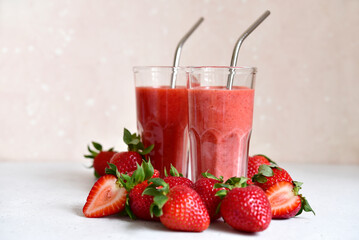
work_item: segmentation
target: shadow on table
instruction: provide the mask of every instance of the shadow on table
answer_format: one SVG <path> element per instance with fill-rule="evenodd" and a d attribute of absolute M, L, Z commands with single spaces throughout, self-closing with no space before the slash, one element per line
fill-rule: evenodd
<path fill-rule="evenodd" d="M 240 235 L 244 235 L 250 237 L 257 237 L 258 234 L 256 233 L 249 233 L 238 231 L 234 229 L 227 224 L 226 224 L 222 219 L 211 222 L 209 229 L 214 230 L 220 232 L 224 232 L 228 234 Z"/>
<path fill-rule="evenodd" d="M 128 223 L 125 230 L 130 231 L 137 232 L 140 230 L 149 230 L 165 232 L 172 233 L 178 233 L 183 231 L 175 231 L 167 229 L 164 225 L 162 225 L 160 221 L 147 221 L 138 219 L 136 220 L 132 220 L 127 216 L 121 216 L 117 214 L 117 215 L 108 216 L 104 217 L 108 221 L 122 221 Z M 255 233 L 247 233 L 238 231 L 232 228 L 221 220 L 217 220 L 212 222 L 207 230 L 226 233 L 227 234 L 239 235 L 251 237 L 256 237 L 259 235 Z M 85 217 L 82 212 L 82 206 L 74 206 L 72 210 L 77 215 L 81 217 Z"/>

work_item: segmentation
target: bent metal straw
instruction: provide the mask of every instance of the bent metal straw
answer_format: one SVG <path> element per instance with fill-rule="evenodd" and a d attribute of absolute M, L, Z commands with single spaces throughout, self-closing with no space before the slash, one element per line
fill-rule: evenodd
<path fill-rule="evenodd" d="M 174 67 L 173 70 L 171 81 L 171 88 L 175 88 L 176 84 L 176 79 L 177 71 L 176 67 L 180 66 L 179 65 L 180 57 L 182 49 L 183 46 L 186 41 L 197 28 L 203 21 L 204 19 L 202 16 L 195 24 L 182 38 L 178 44 L 176 49 L 174 62 L 173 67 Z"/>
<path fill-rule="evenodd" d="M 238 56 L 240 48 L 243 42 L 247 37 L 251 33 L 270 15 L 270 11 L 267 10 L 267 11 L 262 14 L 244 33 L 240 36 L 237 42 L 233 51 L 231 62 L 231 67 L 236 67 L 237 63 Z M 232 89 L 234 76 L 235 74 L 235 70 L 236 69 L 232 68 L 230 69 L 230 73 L 228 77 L 227 85 L 227 89 L 230 90 Z"/>

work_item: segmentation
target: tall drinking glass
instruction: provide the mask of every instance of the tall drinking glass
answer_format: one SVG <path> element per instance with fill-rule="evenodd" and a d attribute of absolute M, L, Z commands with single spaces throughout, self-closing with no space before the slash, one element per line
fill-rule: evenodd
<path fill-rule="evenodd" d="M 188 175 L 188 93 L 187 89 L 188 83 L 188 77 L 184 68 L 165 67 L 134 67 L 134 72 L 136 92 L 137 118 L 137 127 L 145 146 L 154 144 L 154 148 L 149 155 L 152 163 L 155 169 L 159 170 L 163 177 L 165 167 L 169 172 L 171 164 L 176 167 L 179 172 L 186 176 Z M 172 75 L 176 70 L 176 88 L 170 88 Z"/>
<path fill-rule="evenodd" d="M 248 156 L 248 151 L 252 127 L 254 96 L 254 85 L 256 68 L 248 67 L 192 67 L 189 72 L 189 80 L 190 85 L 188 93 L 189 115 L 189 131 L 191 147 L 192 173 L 192 179 L 197 180 L 202 172 L 208 172 L 217 176 L 222 176 L 226 179 L 235 176 L 246 176 Z M 226 89 L 228 77 L 233 71 L 235 71 L 232 90 Z"/>

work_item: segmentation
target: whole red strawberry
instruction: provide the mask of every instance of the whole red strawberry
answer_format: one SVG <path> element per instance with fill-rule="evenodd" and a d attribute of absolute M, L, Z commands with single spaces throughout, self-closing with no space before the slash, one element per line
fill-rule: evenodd
<path fill-rule="evenodd" d="M 94 173 L 96 177 L 104 176 L 105 174 L 105 170 L 108 166 L 108 164 L 113 156 L 113 155 L 117 153 L 112 148 L 108 150 L 103 150 L 103 149 L 102 145 L 96 142 L 92 142 L 92 144 L 95 149 L 96 150 L 92 150 L 89 145 L 87 150 L 91 153 L 88 155 L 84 155 L 84 157 L 93 159 L 93 161 Z"/>
<path fill-rule="evenodd" d="M 253 180 L 254 184 L 260 187 L 265 191 L 277 182 L 286 181 L 291 183 L 293 181 L 291 177 L 288 172 L 284 169 L 277 166 L 270 165 L 272 166 L 265 165 L 261 165 L 259 168 L 257 175 L 256 173 L 252 178 L 252 182 Z"/>
<path fill-rule="evenodd" d="M 111 158 L 110 163 L 115 165 L 120 173 L 127 173 L 136 170 L 137 166 L 137 164 L 141 164 L 142 160 L 143 160 L 141 155 L 139 153 L 132 151 L 128 151 L 126 152 L 119 152 L 117 153 Z"/>
<path fill-rule="evenodd" d="M 150 207 L 153 202 L 153 196 L 143 195 L 143 192 L 149 184 L 148 183 L 148 179 L 159 176 L 160 174 L 158 170 L 154 169 L 150 161 L 143 161 L 141 166 L 137 165 L 137 169 L 129 174 L 121 174 L 120 180 L 122 184 L 126 189 L 128 193 L 126 204 L 126 211 L 129 216 L 133 219 L 137 218 L 147 220 L 159 220 L 159 218 L 151 216 L 150 211 Z M 111 168 L 114 168 L 114 165 L 110 165 Z"/>
<path fill-rule="evenodd" d="M 165 176 L 164 181 L 169 184 L 170 189 L 171 188 L 178 185 L 183 185 L 193 188 L 194 184 L 190 179 L 183 177 L 184 176 L 180 173 L 178 171 L 171 163 L 170 175 L 168 175 L 166 169 L 164 170 Z"/>
<path fill-rule="evenodd" d="M 127 192 L 123 186 L 117 181 L 117 177 L 112 175 L 105 175 L 98 179 L 92 188 L 87 198 L 86 203 L 83 208 L 83 212 L 85 216 L 90 218 L 101 217 L 110 215 L 121 212 L 125 207 L 126 198 Z"/>
<path fill-rule="evenodd" d="M 247 177 L 248 178 L 247 184 L 253 184 L 252 180 L 251 179 L 254 175 L 258 173 L 258 170 L 259 166 L 263 164 L 267 165 L 271 165 L 271 164 L 275 165 L 276 163 L 274 162 L 266 156 L 264 155 L 255 155 L 252 157 L 249 156 L 248 160 Z"/>
<path fill-rule="evenodd" d="M 145 220 L 159 220 L 159 218 L 154 216 L 152 218 L 150 212 L 150 207 L 153 202 L 153 196 L 146 195 L 142 195 L 143 191 L 145 190 L 148 185 L 147 181 L 145 181 L 145 182 L 137 184 L 137 185 L 133 187 L 129 194 L 129 205 L 133 213 L 137 218 Z"/>
<path fill-rule="evenodd" d="M 225 222 L 235 229 L 247 232 L 257 232 L 265 230 L 269 225 L 271 221 L 271 209 L 270 204 L 263 190 L 257 186 L 253 185 L 246 185 L 247 178 L 231 178 L 235 185 L 228 185 L 228 181 L 224 184 L 217 184 L 220 185 L 225 185 L 231 190 L 227 191 L 220 191 L 218 195 L 222 196 L 225 195 L 221 203 L 220 210 L 222 216 Z"/>
<path fill-rule="evenodd" d="M 154 178 L 149 180 L 150 184 L 143 193 L 154 196 L 154 203 L 150 205 L 151 214 L 160 217 L 161 223 L 171 230 L 184 231 L 201 232 L 208 228 L 210 220 L 207 210 L 201 198 L 195 190 L 189 187 L 182 185 L 178 185 L 170 188 L 168 184 L 159 178 Z"/>
<path fill-rule="evenodd" d="M 223 179 L 222 177 L 218 178 L 213 175 L 206 172 L 207 173 L 202 173 L 203 177 L 198 179 L 195 183 L 194 185 L 194 189 L 200 196 L 206 207 L 209 214 L 210 218 L 212 221 L 217 219 L 221 216 L 220 215 L 219 211 L 217 211 L 219 205 L 221 201 L 220 197 L 215 195 L 217 192 L 221 190 L 225 190 L 225 188 L 214 188 L 214 185 L 218 183 L 223 183 Z"/>
<path fill-rule="evenodd" d="M 283 182 L 278 182 L 271 186 L 266 192 L 266 194 L 271 205 L 272 218 L 279 219 L 284 219 L 293 217 L 301 214 L 303 210 L 307 212 L 311 212 L 315 213 L 309 204 L 305 197 L 298 193 L 301 188 L 302 183 L 294 181 L 292 183 L 285 181 L 281 181 Z"/>
<path fill-rule="evenodd" d="M 137 164 L 141 164 L 143 159 L 146 159 L 145 156 L 147 154 L 153 149 L 154 145 L 149 146 L 148 148 L 144 148 L 143 144 L 140 140 L 140 136 L 135 134 L 136 133 L 132 134 L 125 128 L 124 130 L 124 134 L 123 138 L 124 142 L 128 145 L 128 151 L 124 152 L 121 152 L 117 153 L 111 158 L 110 163 L 115 165 L 120 173 L 127 173 L 136 170 L 137 166 Z"/>

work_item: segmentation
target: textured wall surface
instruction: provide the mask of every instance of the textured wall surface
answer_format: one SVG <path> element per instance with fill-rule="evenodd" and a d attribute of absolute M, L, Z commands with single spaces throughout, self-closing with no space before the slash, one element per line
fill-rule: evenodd
<path fill-rule="evenodd" d="M 189 0 L 174 1 L 90 0 L 65 1 L 61 0 L 0 0 L 0 160 L 84 161 L 81 156 L 86 150 L 86 144 L 95 139 L 110 147 L 125 148 L 121 141 L 123 127 L 136 130 L 135 100 L 132 67 L 138 65 L 172 65 L 176 43 L 201 15 L 205 21 L 186 44 L 182 53 L 181 65 L 229 65 L 233 47 L 239 35 L 261 14 L 268 8 L 272 14 L 245 42 L 239 55 L 239 65 L 254 66 L 258 67 L 253 131 L 250 152 L 267 154 L 277 161 L 348 163 L 359 163 L 359 30 L 359 0 L 284 1 L 254 0 L 195 1 Z"/>

